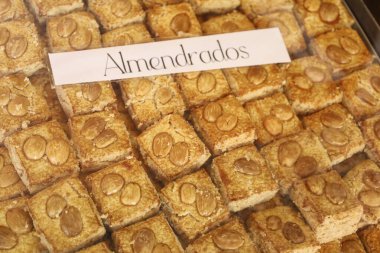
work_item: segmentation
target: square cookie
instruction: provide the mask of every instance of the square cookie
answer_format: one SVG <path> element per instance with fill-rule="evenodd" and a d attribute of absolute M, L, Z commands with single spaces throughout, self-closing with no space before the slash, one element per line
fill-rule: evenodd
<path fill-rule="evenodd" d="M 15 169 L 11 161 L 8 151 L 5 147 L 0 147 L 0 201 L 18 197 L 25 194 L 27 189 L 20 179 L 20 178 Z"/>
<path fill-rule="evenodd" d="M 137 141 L 140 147 L 140 151 L 146 162 L 157 178 L 166 182 L 187 174 L 199 168 L 207 161 L 210 156 L 209 151 L 201 140 L 200 140 L 192 127 L 185 119 L 178 115 L 172 114 L 165 117 L 154 125 L 145 130 L 143 133 L 138 136 Z"/>
<path fill-rule="evenodd" d="M 22 198 L 18 198 L 1 202 L 0 203 L 0 231 L 2 236 L 2 240 L 0 242 L 0 248 L 1 252 L 15 253 L 26 252 L 47 252 L 43 245 L 41 243 L 40 239 L 35 231 L 33 226 L 33 222 L 28 212 L 27 203 L 27 199 L 23 197 Z"/>
<path fill-rule="evenodd" d="M 229 150 L 248 144 L 252 144 L 256 137 L 256 131 L 252 122 L 248 114 L 238 100 L 233 96 L 231 95 L 226 97 L 191 110 L 191 117 L 195 128 L 202 137 L 214 155 L 218 155 Z"/>
<path fill-rule="evenodd" d="M 106 232 L 103 226 L 95 206 L 86 189 L 78 178 L 67 178 L 31 197 L 28 201 L 28 207 L 36 229 L 44 246 L 51 252 L 72 252 L 89 245 L 99 240 L 103 237 Z"/>
<path fill-rule="evenodd" d="M 79 173 L 79 164 L 72 146 L 60 123 L 54 121 L 50 121 L 45 123 L 34 126 L 18 132 L 10 136 L 5 139 L 5 145 L 9 151 L 12 162 L 21 179 L 25 185 L 32 194 L 52 184 L 59 179 L 65 177 Z"/>
<path fill-rule="evenodd" d="M 149 32 L 144 24 L 139 23 L 137 24 L 132 24 L 112 30 L 102 34 L 102 38 L 103 46 L 106 47 L 120 46 L 134 44 L 150 42 L 154 42 Z"/>
<path fill-rule="evenodd" d="M 380 220 L 380 169 L 373 161 L 369 160 L 365 160 L 353 168 L 348 172 L 344 178 L 345 181 L 351 191 L 357 198 L 363 206 L 363 215 L 359 224 L 359 228 L 371 224 L 377 224 Z"/>
<path fill-rule="evenodd" d="M 200 15 L 208 13 L 225 13 L 231 11 L 236 8 L 240 5 L 240 0 L 226 0 L 222 1 L 218 0 L 189 0 L 192 5 L 197 15 Z"/>
<path fill-rule="evenodd" d="M 266 98 L 249 102 L 245 106 L 246 109 L 257 131 L 257 144 L 260 146 L 266 145 L 274 140 L 282 138 L 299 132 L 303 129 L 302 124 L 293 110 L 284 94 L 280 93 L 275 94 Z"/>
<path fill-rule="evenodd" d="M 311 43 L 310 47 L 313 53 L 328 63 L 333 67 L 333 74 L 336 76 L 342 76 L 348 73 L 365 66 L 371 62 L 373 58 L 357 31 L 348 28 L 344 28 L 333 32 L 326 33 L 314 38 Z"/>
<path fill-rule="evenodd" d="M 334 104 L 320 111 L 310 115 L 306 116 L 303 120 L 305 127 L 313 131 L 316 135 L 320 137 L 321 142 L 328 153 L 333 166 L 350 157 L 356 153 L 363 151 L 365 144 L 360 130 L 353 119 L 352 115 L 340 104 Z"/>
<path fill-rule="evenodd" d="M 202 105 L 208 102 L 214 101 L 219 98 L 224 96 L 230 93 L 230 88 L 228 83 L 222 71 L 223 70 L 212 70 L 208 71 L 196 72 L 181 73 L 175 75 L 175 79 L 178 84 L 180 88 L 186 104 L 189 107 L 193 107 Z"/>
<path fill-rule="evenodd" d="M 304 221 L 299 213 L 290 207 L 281 206 L 261 211 L 252 213 L 247 223 L 255 244 L 264 252 L 273 253 L 277 252 L 286 253 L 296 253 L 300 252 L 315 253 L 321 248 L 315 238 L 313 233 Z"/>
<path fill-rule="evenodd" d="M 116 108 L 116 96 L 111 84 L 108 80 L 104 82 L 99 82 L 84 84 L 61 85 L 55 87 L 56 92 L 59 100 L 63 109 L 68 117 L 71 117 L 76 115 L 87 114 L 95 112 L 102 111 L 106 109 Z"/>
<path fill-rule="evenodd" d="M 29 77 L 31 84 L 37 89 L 37 93 L 41 96 L 45 98 L 49 109 L 51 114 L 52 119 L 64 124 L 65 130 L 67 130 L 66 128 L 67 118 L 65 113 L 59 101 L 57 96 L 56 91 L 53 87 L 52 81 L 50 75 L 50 74 L 46 68 L 44 68 L 35 73 L 34 75 Z"/>
<path fill-rule="evenodd" d="M 28 78 L 22 74 L 15 74 L 7 76 L 0 77 L 0 119 L 1 117 L 0 126 L 0 143 L 3 143 L 5 137 L 8 136 L 16 131 L 34 124 L 40 123 L 49 119 L 51 115 L 46 101 L 37 90 L 30 82 Z"/>
<path fill-rule="evenodd" d="M 368 156 L 371 159 L 377 163 L 380 164 L 380 116 L 376 115 L 361 122 L 359 124 L 363 134 L 366 146 L 364 151 Z"/>
<path fill-rule="evenodd" d="M 112 238 L 115 246 L 116 252 L 121 253 L 144 252 L 167 252 L 178 253 L 183 252 L 181 244 L 163 215 L 161 214 L 151 218 L 124 228 L 117 231 L 112 234 Z"/>
<path fill-rule="evenodd" d="M 18 20 L 5 22 L 0 23 L 0 31 L 1 35 L 0 46 L 0 76 L 7 75 L 18 72 L 23 73 L 28 76 L 34 73 L 45 66 L 44 59 L 46 55 L 46 52 L 38 33 L 36 26 L 30 19 L 26 19 L 22 20 Z M 7 0 L 2 0 L 6 2 Z"/>
<path fill-rule="evenodd" d="M 184 241 L 189 242 L 193 240 L 198 236 L 217 226 L 222 222 L 228 219 L 230 215 L 218 190 L 213 183 L 206 171 L 204 169 L 171 182 L 161 189 L 161 199 L 163 202 L 163 208 L 165 213 L 173 227 L 176 231 L 178 235 L 184 239 Z"/>
<path fill-rule="evenodd" d="M 289 11 L 281 11 L 259 16 L 255 19 L 254 25 L 255 23 L 256 28 L 261 29 L 265 28 L 278 27 L 284 39 L 286 47 L 291 55 L 296 55 L 300 54 L 307 49 L 307 47 L 303 36 L 302 31 L 293 13 Z"/>
<path fill-rule="evenodd" d="M 243 14 L 237 11 L 235 11 L 230 13 L 209 18 L 209 19 L 201 24 L 204 34 L 207 35 L 236 32 L 241 31 L 252 30 L 255 28 L 252 22 Z M 199 0 L 194 0 L 197 1 Z M 228 1 L 231 2 L 233 1 Z"/>
<path fill-rule="evenodd" d="M 106 242 L 101 242 L 89 247 L 82 250 L 78 251 L 78 253 L 112 253 L 114 252 L 110 250 L 109 247 Z"/>
<path fill-rule="evenodd" d="M 82 50 L 89 49 L 98 48 L 102 46 L 101 41 L 101 37 L 98 24 L 92 14 L 84 11 L 80 11 L 61 16 L 51 17 L 47 20 L 46 31 L 47 38 L 49 49 L 49 51 L 54 53 L 59 52 Z"/>
<path fill-rule="evenodd" d="M 62 15 L 73 11 L 80 10 L 84 9 L 84 4 L 82 0 L 31 0 L 27 0 L 28 5 L 30 6 L 31 10 L 36 18 L 40 24 L 44 23 L 48 17 Z"/>
<path fill-rule="evenodd" d="M 343 104 L 350 112 L 356 120 L 361 120 L 379 112 L 380 110 L 380 65 L 376 64 L 370 66 L 365 69 L 357 71 L 343 78 L 340 82 L 340 86 L 343 92 Z"/>
<path fill-rule="evenodd" d="M 179 4 L 155 7 L 147 11 L 147 23 L 152 33 L 157 40 L 163 40 L 198 36 L 202 35 L 201 27 L 193 10 L 190 4 L 186 3 L 181 3 Z"/>
<path fill-rule="evenodd" d="M 354 24 L 354 20 L 351 16 L 341 0 L 320 0 L 316 1 L 302 0 L 297 0 L 295 6 L 295 11 L 296 15 L 303 24 L 306 33 L 308 37 L 313 37 L 327 32 L 334 31 L 338 29 L 352 26 Z"/>
<path fill-rule="evenodd" d="M 342 101 L 343 95 L 338 85 L 332 80 L 332 70 L 330 66 L 319 58 L 315 56 L 309 56 L 293 60 L 286 69 L 287 75 L 287 79 L 288 81 L 285 90 L 286 95 L 291 103 L 293 108 L 297 114 L 307 114 L 315 112 L 335 103 L 339 103 Z"/>
<path fill-rule="evenodd" d="M 213 230 L 197 239 L 186 248 L 186 252 L 191 253 L 208 253 L 221 252 L 231 250 L 237 253 L 257 253 L 259 252 L 256 247 L 251 240 L 248 234 L 245 230 L 243 225 L 239 222 L 238 218 L 232 218 L 229 222 L 222 226 Z"/>
<path fill-rule="evenodd" d="M 246 67 L 225 69 L 223 70 L 226 77 L 233 93 L 240 101 L 245 102 L 255 99 L 261 98 L 271 94 L 277 91 L 281 91 L 283 86 L 286 82 L 285 72 L 280 68 L 274 64 L 272 65 L 266 65 Z"/>
<path fill-rule="evenodd" d="M 278 181 L 282 195 L 286 195 L 293 183 L 300 179 L 305 178 L 311 175 L 325 172 L 331 165 L 331 162 L 326 151 L 317 136 L 310 131 L 302 131 L 295 135 L 283 138 L 273 142 L 261 149 L 261 153 L 268 163 L 276 180 Z"/>
<path fill-rule="evenodd" d="M 105 224 L 112 230 L 116 230 L 123 226 L 129 225 L 145 218 L 157 212 L 160 206 L 160 201 L 157 193 L 154 187 L 146 173 L 141 163 L 134 158 L 132 158 L 110 166 L 87 176 L 85 180 L 90 193 L 93 197 L 95 202 L 98 207 Z"/>
<path fill-rule="evenodd" d="M 363 208 L 359 202 L 344 181 L 336 171 L 333 170 L 327 173 L 311 176 L 309 178 L 295 182 L 290 192 L 290 197 L 295 205 L 296 205 L 312 229 L 315 233 L 317 240 L 321 243 L 325 243 L 336 240 L 342 237 L 356 232 L 360 220 L 363 214 Z"/>
<path fill-rule="evenodd" d="M 294 6 L 294 1 L 292 0 L 272 0 L 264 2 L 261 0 L 241 0 L 241 5 L 240 7 L 243 12 L 251 19 L 255 18 L 259 15 L 263 15 L 269 13 L 280 11 L 292 11 L 292 10 Z"/>
<path fill-rule="evenodd" d="M 88 0 L 88 7 L 91 12 L 95 14 L 100 23 L 105 30 L 110 30 L 127 25 L 139 22 L 143 22 L 145 18 L 145 13 L 142 8 L 140 1 L 136 0 Z"/>
<path fill-rule="evenodd" d="M 4 21 L 21 19 L 30 18 L 30 15 L 23 0 L 2 0 L 1 6 L 0 21 L 0 22 L 4 22 Z"/>
<path fill-rule="evenodd" d="M 246 146 L 230 151 L 218 157 L 214 158 L 211 168 L 211 173 L 222 195 L 230 210 L 234 212 L 240 211 L 244 209 L 269 200 L 273 198 L 279 189 L 277 183 L 273 178 L 270 169 L 268 168 L 264 159 L 253 145 Z"/>
<path fill-rule="evenodd" d="M 127 108 L 136 126 L 139 130 L 143 130 L 156 122 L 168 114 L 176 114 L 183 115 L 186 107 L 177 85 L 172 76 L 168 75 L 160 76 L 128 79 L 120 81 L 122 97 Z"/>
<path fill-rule="evenodd" d="M 358 234 L 365 248 L 367 253 L 375 253 L 380 252 L 380 229 L 379 225 L 377 226 L 369 226 L 366 228 L 358 232 Z"/>
<path fill-rule="evenodd" d="M 113 163 L 123 160 L 130 156 L 132 151 L 129 135 L 122 117 L 117 111 L 104 111 L 86 115 L 75 116 L 69 119 L 69 126 L 72 139 L 78 157 L 80 161 L 82 171 L 94 171 Z"/>
<path fill-rule="evenodd" d="M 357 234 L 355 232 L 354 234 L 343 237 L 342 239 L 323 244 L 321 244 L 321 248 L 319 253 L 340 253 L 344 252 L 351 253 L 366 253 L 362 244 Z"/>

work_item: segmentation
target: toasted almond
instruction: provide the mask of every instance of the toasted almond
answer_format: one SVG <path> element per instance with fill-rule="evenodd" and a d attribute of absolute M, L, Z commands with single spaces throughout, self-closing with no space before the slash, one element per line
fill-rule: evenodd
<path fill-rule="evenodd" d="M 9 88 L 7 87 L 0 87 L 0 106 L 5 106 L 9 103 L 10 99 L 10 96 L 11 92 Z"/>
<path fill-rule="evenodd" d="M 89 48 L 91 44 L 92 40 L 92 35 L 91 31 L 85 28 L 83 28 L 79 27 L 75 32 L 70 35 L 69 39 L 69 43 L 72 49 L 77 50 L 83 50 Z"/>
<path fill-rule="evenodd" d="M 57 166 L 62 165 L 66 163 L 69 157 L 70 153 L 70 148 L 69 143 L 65 140 L 61 138 L 55 138 L 50 140 L 49 140 L 46 147 L 46 154 L 48 159 L 50 163 Z"/>
<path fill-rule="evenodd" d="M 69 206 L 65 208 L 60 217 L 60 227 L 63 233 L 68 237 L 74 237 L 80 234 L 83 230 L 83 222 L 82 217 L 80 212 L 76 207 L 72 206 Z"/>
<path fill-rule="evenodd" d="M 295 244 L 299 244 L 305 242 L 305 235 L 302 229 L 298 224 L 291 222 L 286 222 L 283 227 L 282 230 L 282 232 L 285 238 L 289 241 Z"/>
<path fill-rule="evenodd" d="M 236 250 L 243 246 L 243 245 L 245 241 L 241 233 L 238 232 L 234 230 L 229 230 L 225 229 L 225 230 L 220 231 L 213 236 L 212 238 L 214 243 L 219 249 L 226 250 Z"/>
<path fill-rule="evenodd" d="M 365 89 L 364 88 L 360 88 L 355 91 L 355 95 L 363 102 L 371 106 L 375 106 L 377 102 L 376 98 L 369 92 Z"/>
<path fill-rule="evenodd" d="M 81 87 L 82 95 L 84 99 L 91 102 L 95 101 L 101 96 L 102 90 L 102 89 L 99 83 L 93 83 L 91 84 L 82 84 Z"/>
<path fill-rule="evenodd" d="M 190 148 L 188 144 L 185 142 L 179 142 L 174 145 L 169 154 L 169 159 L 171 162 L 172 163 L 177 166 L 183 166 L 188 163 L 190 158 L 189 157 Z"/>
<path fill-rule="evenodd" d="M 185 13 L 180 13 L 173 17 L 170 24 L 170 27 L 174 33 L 178 34 L 181 33 L 187 33 L 190 31 L 191 27 L 192 26 L 190 17 Z"/>
<path fill-rule="evenodd" d="M 7 42 L 5 45 L 5 51 L 7 56 L 12 59 L 16 59 L 22 56 L 23 56 L 27 49 L 28 45 L 28 40 L 22 35 L 19 36 L 11 37 Z"/>
<path fill-rule="evenodd" d="M 345 36 L 343 36 L 339 38 L 339 40 L 340 44 L 344 50 L 348 53 L 352 55 L 355 55 L 359 53 L 360 51 L 360 47 L 358 43 L 354 40 L 352 38 Z"/>
<path fill-rule="evenodd" d="M 234 164 L 234 169 L 239 172 L 247 175 L 256 176 L 260 175 L 262 173 L 262 169 L 261 166 L 254 161 L 253 160 L 249 160 L 246 158 L 240 158 L 236 160 L 235 160 L 233 164 Z"/>
<path fill-rule="evenodd" d="M 187 72 L 182 74 L 183 76 L 184 77 L 189 80 L 192 80 L 198 78 L 199 76 L 202 72 L 198 71 L 194 71 L 196 72 Z"/>
<path fill-rule="evenodd" d="M 313 157 L 309 156 L 301 156 L 296 162 L 294 168 L 295 173 L 301 178 L 305 178 L 312 175 L 317 171 L 318 167 L 318 162 Z"/>
<path fill-rule="evenodd" d="M 94 143 L 95 147 L 100 148 L 106 148 L 114 143 L 118 140 L 118 136 L 114 130 L 110 129 L 105 129 L 94 139 Z"/>
<path fill-rule="evenodd" d="M 338 129 L 343 127 L 345 122 L 344 118 L 335 112 L 331 111 L 327 111 L 329 112 L 325 112 L 320 115 L 320 120 L 323 125 L 330 128 L 336 128 Z"/>
<path fill-rule="evenodd" d="M 377 190 L 380 189 L 380 172 L 372 170 L 368 170 L 364 172 L 362 178 L 363 183 L 370 188 Z"/>
<path fill-rule="evenodd" d="M 151 229 L 147 228 L 142 228 L 133 234 L 132 240 L 133 242 L 132 246 L 133 250 L 134 253 L 149 253 L 153 251 L 154 247 L 156 244 L 156 238 L 155 234 Z"/>
<path fill-rule="evenodd" d="M 328 128 L 324 128 L 322 131 L 321 136 L 324 141 L 329 144 L 335 146 L 344 146 L 348 144 L 349 143 L 349 139 L 347 135 L 342 131 L 340 129 Z"/>
<path fill-rule="evenodd" d="M 322 21 L 326 23 L 331 24 L 337 22 L 340 16 L 340 12 L 338 6 L 335 5 L 335 4 L 327 2 L 323 2 L 325 3 L 322 3 L 319 9 L 319 16 Z"/>
<path fill-rule="evenodd" d="M 152 252 L 153 253 L 170 253 L 172 252 L 170 248 L 167 244 L 162 243 L 158 243 L 158 245 L 157 243 Z"/>
<path fill-rule="evenodd" d="M 0 249 L 5 250 L 9 250 L 15 247 L 18 243 L 18 238 L 17 236 L 12 230 L 5 226 L 1 225 L 0 226 Z"/>
<path fill-rule="evenodd" d="M 344 50 L 340 47 L 335 45 L 329 45 L 326 49 L 326 54 L 329 59 L 339 64 L 347 64 L 351 62 L 351 58 L 349 54 Z"/>
<path fill-rule="evenodd" d="M 28 113 L 30 103 L 29 102 L 28 98 L 23 96 L 17 95 L 12 99 L 11 99 L 7 106 L 7 109 L 10 115 L 19 117 L 24 116 Z"/>
<path fill-rule="evenodd" d="M 248 68 L 247 77 L 248 81 L 254 85 L 259 85 L 263 83 L 267 80 L 268 76 L 268 73 L 264 67 L 260 66 L 253 66 Z"/>
<path fill-rule="evenodd" d="M 138 204 L 140 202 L 141 198 L 141 188 L 139 184 L 135 183 L 132 182 L 127 184 L 122 191 L 121 195 L 120 196 L 120 200 L 123 205 L 130 206 L 134 206 Z"/>
<path fill-rule="evenodd" d="M 216 102 L 211 102 L 204 107 L 203 112 L 203 118 L 208 122 L 212 123 L 216 122 L 218 118 L 222 115 L 223 111 L 223 110 L 220 104 Z"/>
<path fill-rule="evenodd" d="M 118 36 L 119 37 L 114 38 L 113 43 L 114 45 L 112 46 L 122 46 L 127 45 L 134 44 L 134 39 L 128 34 L 122 34 Z"/>
<path fill-rule="evenodd" d="M 66 38 L 68 37 L 75 32 L 78 26 L 77 27 L 77 23 L 74 19 L 67 17 L 63 17 L 59 22 L 57 25 L 57 34 L 61 37 Z"/>
<path fill-rule="evenodd" d="M 322 177 L 318 176 L 314 176 L 306 179 L 305 184 L 307 189 L 312 193 L 318 196 L 320 196 L 324 194 L 326 186 L 326 182 Z"/>
<path fill-rule="evenodd" d="M 0 27 L 0 46 L 2 46 L 6 44 L 9 39 L 10 35 L 10 33 L 8 29 L 4 27 Z"/>
<path fill-rule="evenodd" d="M 164 105 L 168 103 L 172 100 L 173 96 L 174 96 L 173 93 L 170 88 L 166 87 L 161 87 L 163 88 L 159 88 L 156 93 L 155 96 L 156 101 L 161 104 Z"/>
<path fill-rule="evenodd" d="M 281 121 L 277 118 L 273 116 L 268 116 L 263 119 L 263 125 L 265 129 L 270 135 L 275 136 L 282 134 L 283 130 L 283 125 Z"/>
<path fill-rule="evenodd" d="M 0 13 L 1 15 L 7 12 L 11 9 L 12 5 L 12 1 L 10 0 L 0 0 Z"/>
<path fill-rule="evenodd" d="M 344 253 L 365 253 L 365 252 L 359 241 L 355 240 L 346 240 L 341 243 L 341 252 Z"/>
<path fill-rule="evenodd" d="M 306 76 L 301 75 L 297 75 L 292 78 L 295 85 L 299 88 L 304 90 L 308 90 L 312 88 L 313 84 L 310 79 L 305 77 Z"/>
<path fill-rule="evenodd" d="M 80 132 L 83 137 L 88 140 L 92 140 L 95 138 L 105 129 L 106 123 L 104 119 L 100 117 L 91 117 L 85 121 Z"/>
<path fill-rule="evenodd" d="M 240 30 L 239 26 L 234 22 L 232 21 L 227 21 L 225 22 L 221 25 L 221 29 L 222 33 L 229 33 L 236 32 Z"/>
<path fill-rule="evenodd" d="M 372 190 L 363 190 L 365 191 L 361 191 L 358 196 L 359 200 L 365 205 L 369 207 L 380 207 L 380 192 Z"/>
<path fill-rule="evenodd" d="M 153 154 L 158 157 L 166 157 L 170 152 L 173 146 L 173 142 L 174 142 L 173 138 L 169 133 L 165 132 L 161 132 L 155 136 L 153 140 L 152 145 Z"/>
<path fill-rule="evenodd" d="M 321 4 L 321 0 L 304 0 L 303 5 L 306 10 L 310 12 L 317 12 L 320 8 Z"/>
<path fill-rule="evenodd" d="M 180 192 L 179 190 L 181 202 L 185 203 L 186 204 L 193 204 L 196 200 L 196 186 L 190 183 L 183 183 L 180 188 Z"/>
<path fill-rule="evenodd" d="M 372 76 L 370 80 L 371 85 L 376 92 L 380 93 L 380 76 Z"/>
<path fill-rule="evenodd" d="M 273 19 L 269 21 L 267 25 L 268 29 L 270 27 L 275 27 L 279 28 L 280 32 L 281 32 L 282 36 L 286 37 L 287 36 L 290 34 L 290 31 L 286 24 L 281 20 L 279 19 Z"/>
<path fill-rule="evenodd" d="M 305 68 L 304 73 L 312 82 L 317 83 L 323 82 L 326 78 L 326 74 L 325 74 L 324 70 L 318 67 L 310 66 Z"/>
<path fill-rule="evenodd" d="M 271 107 L 271 115 L 275 116 L 277 118 L 282 121 L 287 121 L 291 120 L 294 116 L 293 110 L 292 110 L 291 106 L 290 106 L 286 104 L 278 104 Z"/>
<path fill-rule="evenodd" d="M 119 174 L 113 173 L 109 173 L 102 177 L 101 184 L 100 182 L 100 187 L 103 193 L 108 196 L 116 193 L 120 191 L 123 187 L 125 182 L 123 177 Z"/>
<path fill-rule="evenodd" d="M 25 210 L 19 207 L 14 208 L 10 209 L 6 212 L 6 221 L 8 226 L 11 230 L 17 234 L 24 234 L 30 232 L 33 228 L 31 217 L 29 215 Z"/>
<path fill-rule="evenodd" d="M 49 217 L 53 219 L 58 218 L 66 207 L 67 205 L 67 201 L 61 195 L 57 194 L 53 194 L 47 199 L 46 204 L 46 212 Z"/>
<path fill-rule="evenodd" d="M 19 80 L 15 78 L 15 82 L 11 85 L 16 89 L 20 90 L 24 90 L 27 87 L 29 86 L 29 81 L 24 80 L 26 79 L 22 80 Z"/>
<path fill-rule="evenodd" d="M 267 229 L 271 230 L 272 231 L 276 231 L 282 228 L 282 222 L 281 218 L 275 215 L 271 215 L 266 218 L 266 225 Z"/>
<path fill-rule="evenodd" d="M 205 94 L 206 94 L 214 90 L 217 82 L 215 77 L 212 73 L 208 72 L 200 72 L 202 73 L 198 76 L 197 83 L 197 88 L 200 93 Z"/>
<path fill-rule="evenodd" d="M 278 152 L 278 160 L 281 166 L 292 167 L 298 159 L 302 152 L 302 148 L 297 141 L 287 141 L 279 145 Z"/>
<path fill-rule="evenodd" d="M 113 0 L 112 4 L 111 5 L 111 11 L 115 16 L 120 18 L 124 17 L 129 14 L 132 8 L 132 4 L 130 0 Z"/>
<path fill-rule="evenodd" d="M 196 206 L 199 214 L 204 217 L 208 217 L 211 216 L 214 212 L 217 206 L 217 201 L 214 195 L 211 191 L 207 190 L 200 190 L 202 191 L 198 191 L 196 195 Z"/>
<path fill-rule="evenodd" d="M 46 148 L 46 141 L 42 136 L 38 135 L 33 135 L 26 139 L 26 140 L 23 145 L 23 152 L 27 159 L 32 160 L 38 160 L 42 158 L 44 156 Z"/>
<path fill-rule="evenodd" d="M 343 185 L 342 185 L 338 183 L 327 183 L 326 185 L 325 192 L 327 199 L 332 203 L 336 205 L 340 205 L 344 203 L 347 197 L 347 193 Z"/>
<path fill-rule="evenodd" d="M 11 186 L 15 184 L 20 181 L 19 175 L 16 172 L 15 168 L 10 164 L 7 165 L 1 166 L 0 173 L 0 188 L 6 188 Z"/>
<path fill-rule="evenodd" d="M 143 97 L 148 94 L 151 90 L 153 86 L 153 82 L 146 78 L 142 78 L 138 80 L 138 85 L 135 86 L 135 88 L 134 92 L 137 97 Z"/>
<path fill-rule="evenodd" d="M 217 119 L 216 124 L 217 128 L 222 131 L 227 132 L 228 132 L 232 130 L 237 126 L 238 122 L 238 117 L 234 114 L 228 113 L 224 113 Z"/>

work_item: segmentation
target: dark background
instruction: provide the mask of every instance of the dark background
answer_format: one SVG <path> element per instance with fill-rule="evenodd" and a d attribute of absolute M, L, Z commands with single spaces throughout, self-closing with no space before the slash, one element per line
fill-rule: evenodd
<path fill-rule="evenodd" d="M 365 4 L 366 3 L 370 10 L 373 14 L 373 15 L 376 19 L 379 25 L 380 23 L 380 0 L 364 0 Z"/>

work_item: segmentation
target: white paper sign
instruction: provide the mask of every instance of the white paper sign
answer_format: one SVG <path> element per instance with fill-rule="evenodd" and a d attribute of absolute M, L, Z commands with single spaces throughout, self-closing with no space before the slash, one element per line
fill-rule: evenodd
<path fill-rule="evenodd" d="M 166 41 L 87 50 L 79 51 L 49 54 L 49 59 L 55 85 L 59 85 L 100 81 L 113 80 L 160 75 L 197 71 L 279 63 L 289 62 L 290 58 L 282 37 L 278 28 L 267 29 L 198 37 Z"/>

